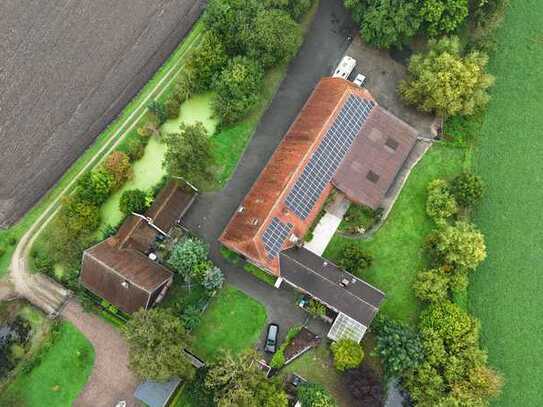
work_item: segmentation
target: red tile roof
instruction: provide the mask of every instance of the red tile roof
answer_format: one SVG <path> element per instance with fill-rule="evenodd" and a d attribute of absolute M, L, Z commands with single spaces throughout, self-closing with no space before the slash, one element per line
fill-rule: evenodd
<path fill-rule="evenodd" d="M 277 275 L 280 275 L 279 256 L 269 256 L 265 248 L 262 238 L 265 231 L 274 218 L 292 227 L 281 247 L 283 250 L 295 245 L 295 239 L 302 239 L 317 215 L 332 187 L 331 183 L 327 184 L 307 217 L 302 219 L 290 211 L 285 204 L 285 199 L 328 130 L 334 122 L 339 112 L 350 95 L 354 95 L 368 101 L 374 100 L 368 91 L 340 78 L 323 78 L 318 84 L 251 189 L 230 221 L 219 240 L 224 245 L 248 258 L 255 263 Z M 390 115 L 390 119 L 397 119 Z"/>

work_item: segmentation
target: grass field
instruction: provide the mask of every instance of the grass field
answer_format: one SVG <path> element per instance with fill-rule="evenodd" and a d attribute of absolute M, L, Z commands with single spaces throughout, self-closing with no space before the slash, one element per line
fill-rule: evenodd
<path fill-rule="evenodd" d="M 489 351 L 490 363 L 505 374 L 506 383 L 502 396 L 494 405 L 502 407 L 519 406 L 541 406 L 543 399 L 543 319 L 540 314 L 543 307 L 543 273 L 543 249 L 541 205 L 543 198 L 543 94 L 540 87 L 543 82 L 543 7 L 539 0 L 526 0 L 512 3 L 504 24 L 498 33 L 498 47 L 490 65 L 490 70 L 497 78 L 492 97 L 481 132 L 479 148 L 474 156 L 475 168 L 485 179 L 487 186 L 486 197 L 475 219 L 486 236 L 488 249 L 488 259 L 473 276 L 469 291 L 470 310 L 482 321 L 482 343 Z"/>
<path fill-rule="evenodd" d="M 10 394 L 14 394 L 21 399 L 26 407 L 51 406 L 59 407 L 70 406 L 77 397 L 87 381 L 92 369 L 94 357 L 94 351 L 91 345 L 83 335 L 69 323 L 62 323 L 55 342 L 43 355 L 40 363 L 28 373 L 20 373 L 7 389 L 5 397 Z"/>
<path fill-rule="evenodd" d="M 233 287 L 225 286 L 213 300 L 204 314 L 202 321 L 193 334 L 195 339 L 193 347 L 194 351 L 206 361 L 211 361 L 218 355 L 221 349 L 228 350 L 234 353 L 238 353 L 254 345 L 259 338 L 267 318 L 264 306 L 255 300 Z"/>
<path fill-rule="evenodd" d="M 370 269 L 362 277 L 386 293 L 386 298 L 381 311 L 390 317 L 412 323 L 418 314 L 419 308 L 411 287 L 417 271 L 424 267 L 420 252 L 425 237 L 434 226 L 425 213 L 426 187 L 431 180 L 437 177 L 446 177 L 455 175 L 463 168 L 465 155 L 464 150 L 436 143 L 427 153 L 414 169 L 385 223 L 372 239 L 367 241 L 346 239 L 336 234 L 323 255 L 333 261 L 337 260 L 343 247 L 351 243 L 358 244 L 374 257 L 374 261 Z"/>

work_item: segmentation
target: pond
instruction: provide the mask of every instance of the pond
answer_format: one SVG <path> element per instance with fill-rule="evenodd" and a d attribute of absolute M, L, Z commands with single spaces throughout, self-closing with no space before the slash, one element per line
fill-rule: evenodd
<path fill-rule="evenodd" d="M 120 197 L 124 191 L 134 189 L 148 190 L 158 183 L 166 173 L 162 165 L 162 163 L 166 149 L 157 137 L 151 137 L 145 149 L 144 156 L 133 165 L 133 177 L 118 191 L 111 196 L 101 208 L 102 224 L 101 230 L 107 225 L 118 225 L 124 217 L 119 208 Z M 213 119 L 211 106 L 212 94 L 207 92 L 206 94 L 196 95 L 182 104 L 180 108 L 180 114 L 178 118 L 174 120 L 168 120 L 161 128 L 161 133 L 164 134 L 177 131 L 181 123 L 193 124 L 198 121 L 202 122 L 208 131 L 210 135 L 214 132 L 217 125 L 217 120 Z"/>

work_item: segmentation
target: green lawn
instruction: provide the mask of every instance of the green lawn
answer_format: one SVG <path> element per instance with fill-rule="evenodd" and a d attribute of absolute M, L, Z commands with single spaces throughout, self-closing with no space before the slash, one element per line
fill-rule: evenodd
<path fill-rule="evenodd" d="M 353 242 L 360 245 L 374 257 L 373 266 L 364 274 L 363 278 L 385 292 L 386 298 L 381 311 L 391 317 L 413 323 L 418 313 L 419 308 L 411 288 L 416 273 L 423 265 L 421 250 L 425 236 L 432 230 L 433 224 L 425 214 L 426 186 L 435 177 L 448 177 L 456 174 L 462 169 L 464 162 L 464 149 L 448 147 L 442 144 L 436 144 L 427 153 L 414 169 L 385 223 L 370 241 L 350 240 L 336 235 L 326 249 L 324 256 L 336 262 L 342 249 L 345 245 Z"/>
<path fill-rule="evenodd" d="M 470 310 L 482 321 L 482 345 L 489 350 L 490 363 L 503 372 L 507 381 L 502 396 L 493 406 L 541 406 L 543 383 L 543 320 L 541 314 L 543 307 L 543 273 L 543 251 L 541 203 L 543 199 L 543 113 L 543 94 L 540 87 L 543 82 L 543 7 L 539 0 L 526 0 L 513 3 L 504 23 L 498 33 L 498 47 L 490 65 L 490 70 L 497 79 L 482 129 L 479 148 L 474 156 L 475 168 L 485 179 L 487 186 L 486 196 L 475 220 L 487 237 L 488 258 L 472 277 L 469 293 Z"/>
<path fill-rule="evenodd" d="M 219 353 L 221 349 L 228 350 L 234 353 L 238 353 L 254 345 L 258 340 L 267 319 L 266 311 L 263 305 L 235 288 L 226 285 L 213 300 L 204 314 L 201 323 L 194 332 L 194 343 L 193 348 L 195 353 L 207 361 L 213 360 Z"/>
<path fill-rule="evenodd" d="M 52 347 L 44 352 L 41 362 L 28 373 L 20 373 L 10 385 L 3 397 L 15 394 L 22 399 L 26 407 L 56 406 L 54 407 L 71 406 L 85 385 L 92 369 L 94 358 L 94 351 L 91 345 L 83 335 L 70 323 L 62 323 L 59 329 L 58 336 Z"/>

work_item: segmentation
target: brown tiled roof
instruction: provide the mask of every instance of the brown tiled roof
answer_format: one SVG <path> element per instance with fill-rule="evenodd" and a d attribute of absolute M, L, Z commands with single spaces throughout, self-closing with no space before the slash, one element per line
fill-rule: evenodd
<path fill-rule="evenodd" d="M 141 307 L 145 307 L 151 293 L 170 279 L 173 275 L 168 269 L 149 259 L 146 254 L 159 232 L 140 217 L 131 215 L 124 222 L 115 236 L 109 238 L 84 252 L 80 280 L 85 287 L 126 312 L 133 312 Z M 195 195 L 193 191 L 172 181 L 165 186 L 158 195 L 150 209 L 146 213 L 160 229 L 167 233 L 183 215 L 193 202 Z M 126 280 L 128 287 L 122 285 Z"/>
<path fill-rule="evenodd" d="M 279 262 L 277 257 L 270 259 L 265 251 L 261 237 L 274 216 L 285 223 L 293 225 L 291 233 L 302 239 L 331 190 L 331 185 L 327 186 L 308 217 L 304 220 L 291 213 L 284 204 L 285 197 L 335 118 L 344 101 L 350 94 L 354 93 L 366 99 L 372 99 L 369 93 L 347 81 L 337 78 L 324 78 L 319 83 L 286 134 L 257 180 L 241 204 L 240 209 L 233 216 L 219 240 L 226 246 L 244 255 L 261 266 L 277 274 L 279 273 Z M 284 247 L 293 245 L 287 240 Z"/>
<path fill-rule="evenodd" d="M 376 106 L 371 112 L 349 152 L 341 164 L 332 181 L 335 187 L 344 192 L 350 200 L 376 209 L 381 203 L 386 193 L 394 181 L 395 177 L 415 144 L 417 135 L 416 130 L 379 106 Z"/>
<path fill-rule="evenodd" d="M 167 269 L 159 264 L 150 260 L 144 255 L 133 249 L 118 249 L 116 239 L 112 237 L 84 252 L 80 280 L 83 285 L 91 291 L 126 312 L 130 313 L 146 307 L 149 296 L 159 287 L 165 283 L 172 277 L 172 273 Z M 128 282 L 128 287 L 123 286 L 122 282 Z"/>

